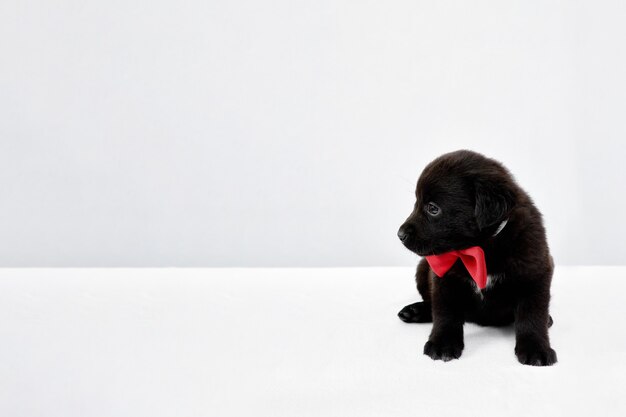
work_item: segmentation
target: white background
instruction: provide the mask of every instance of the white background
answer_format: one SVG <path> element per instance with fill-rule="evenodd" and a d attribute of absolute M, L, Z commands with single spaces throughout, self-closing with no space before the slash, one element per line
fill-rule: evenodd
<path fill-rule="evenodd" d="M 626 415 L 622 393 L 626 378 L 626 333 L 609 318 L 624 317 L 624 267 L 563 266 L 569 264 L 626 264 L 626 199 L 624 195 L 626 143 L 626 3 L 621 1 L 403 1 L 115 0 L 0 0 L 0 416 L 52 416 L 350 416 L 465 415 L 499 416 Z M 560 362 L 549 368 L 524 367 L 515 361 L 513 328 L 466 326 L 463 358 L 444 364 L 421 354 L 432 326 L 404 324 L 395 315 L 402 306 L 419 300 L 412 277 L 416 259 L 397 241 L 396 230 L 412 208 L 414 184 L 424 165 L 439 154 L 460 148 L 474 149 L 504 161 L 543 210 L 556 262 L 550 314 L 555 318 L 549 333 Z M 375 266 L 400 268 L 10 269 L 6 266 Z M 609 290 L 590 300 L 589 285 Z"/>
<path fill-rule="evenodd" d="M 2 0 L 0 10 L 0 266 L 333 266 L 410 265 L 416 261 L 397 241 L 396 230 L 412 207 L 414 181 L 427 161 L 445 151 L 468 147 L 502 160 L 534 198 L 545 216 L 554 257 L 559 264 L 618 264 L 626 262 L 624 181 L 626 69 L 626 3 L 618 1 L 329 1 L 84 1 Z"/>

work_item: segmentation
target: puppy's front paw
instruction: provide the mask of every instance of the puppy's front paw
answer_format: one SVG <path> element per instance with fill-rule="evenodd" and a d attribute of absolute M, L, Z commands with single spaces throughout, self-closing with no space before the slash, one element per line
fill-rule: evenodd
<path fill-rule="evenodd" d="M 430 356 L 434 360 L 438 360 L 449 361 L 453 359 L 458 359 L 461 355 L 464 347 L 463 340 L 445 339 L 441 339 L 439 340 L 429 340 L 424 347 L 424 354 Z"/>
<path fill-rule="evenodd" d="M 432 322 L 431 307 L 430 303 L 422 302 L 419 302 L 405 306 L 398 314 L 398 317 L 403 321 L 407 323 L 421 323 Z"/>
<path fill-rule="evenodd" d="M 519 362 L 526 365 L 539 366 L 550 366 L 557 362 L 557 356 L 555 351 L 548 345 L 542 345 L 541 343 L 531 342 L 527 342 L 516 345 L 515 352 Z"/>

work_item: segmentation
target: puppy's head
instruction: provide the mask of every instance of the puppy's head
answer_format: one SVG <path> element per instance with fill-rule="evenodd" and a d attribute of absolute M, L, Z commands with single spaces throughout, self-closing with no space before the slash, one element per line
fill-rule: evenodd
<path fill-rule="evenodd" d="M 423 171 L 418 181 L 415 194 L 416 200 L 413 211 L 398 231 L 398 236 L 407 248 L 421 256 L 437 254 L 481 244 L 484 239 L 492 236 L 501 222 L 507 218 L 516 201 L 516 185 L 509 172 L 501 164 L 478 153 L 463 150 L 445 154 L 431 162 Z"/>

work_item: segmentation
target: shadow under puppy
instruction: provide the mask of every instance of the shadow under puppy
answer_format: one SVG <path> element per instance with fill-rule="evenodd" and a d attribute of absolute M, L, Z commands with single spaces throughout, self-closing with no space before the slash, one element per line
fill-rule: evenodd
<path fill-rule="evenodd" d="M 463 326 L 465 321 L 485 325 L 500 326 L 514 323 L 516 338 L 515 354 L 521 363 L 540 366 L 553 365 L 557 360 L 556 353 L 550 346 L 548 330 L 552 323 L 549 313 L 550 288 L 553 268 L 541 215 L 526 192 L 520 188 L 506 168 L 498 162 L 471 151 L 462 150 L 443 155 L 431 162 L 424 170 L 417 183 L 415 208 L 398 232 L 398 237 L 408 249 L 423 257 L 418 265 L 416 274 L 417 288 L 424 301 L 406 306 L 398 314 L 403 321 L 415 323 L 432 322 L 433 326 L 428 342 L 424 345 L 424 353 L 433 359 L 446 361 L 460 357 L 464 347 Z"/>

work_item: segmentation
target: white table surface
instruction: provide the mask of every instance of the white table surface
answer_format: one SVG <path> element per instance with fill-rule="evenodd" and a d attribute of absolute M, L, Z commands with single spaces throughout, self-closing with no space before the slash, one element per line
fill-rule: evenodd
<path fill-rule="evenodd" d="M 468 323 L 465 327 L 465 350 L 460 360 L 445 363 L 433 361 L 421 353 L 430 331 L 430 324 L 403 324 L 395 315 L 402 306 L 418 300 L 411 268 L 282 269 L 0 269 L 0 417 L 41 416 L 51 417 L 138 416 L 421 416 L 626 416 L 626 333 L 624 323 L 626 308 L 626 267 L 558 267 L 555 273 L 551 313 L 556 322 L 549 333 L 560 362 L 550 369 L 519 365 L 514 355 L 513 329 L 482 328 Z"/>

